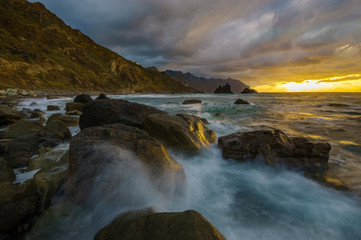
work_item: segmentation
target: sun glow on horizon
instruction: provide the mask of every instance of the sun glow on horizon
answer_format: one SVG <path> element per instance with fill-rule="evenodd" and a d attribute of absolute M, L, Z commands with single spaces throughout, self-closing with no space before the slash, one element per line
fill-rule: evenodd
<path fill-rule="evenodd" d="M 260 92 L 361 92 L 361 74 L 351 74 L 351 75 L 331 77 L 332 78 L 314 79 L 304 80 L 301 82 L 294 81 L 286 82 L 282 82 L 270 85 L 262 85 L 254 87 Z"/>

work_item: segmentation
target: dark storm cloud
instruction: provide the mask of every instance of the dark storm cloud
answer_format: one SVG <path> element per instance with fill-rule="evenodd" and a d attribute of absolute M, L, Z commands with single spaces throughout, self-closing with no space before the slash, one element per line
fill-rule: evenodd
<path fill-rule="evenodd" d="M 78 28 L 91 37 L 97 42 L 108 47 L 123 56 L 147 66 L 155 65 L 163 69 L 168 68 L 192 72 L 204 75 L 225 77 L 230 76 L 252 80 L 256 84 L 275 81 L 281 77 L 285 78 L 296 70 L 301 76 L 312 70 L 312 74 L 322 76 L 328 71 L 334 74 L 354 73 L 360 71 L 360 66 L 355 63 L 360 61 L 361 37 L 361 4 L 359 0 L 253 0 L 102 0 L 41 0 L 45 5 L 74 28 Z M 321 70 L 315 72 L 315 66 Z M 342 66 L 349 66 L 346 71 Z M 264 78 L 264 73 L 268 75 L 267 79 Z"/>

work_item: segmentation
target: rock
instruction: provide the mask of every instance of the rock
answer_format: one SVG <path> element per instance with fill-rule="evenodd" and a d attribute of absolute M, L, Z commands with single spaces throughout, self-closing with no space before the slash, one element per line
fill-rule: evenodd
<path fill-rule="evenodd" d="M 194 210 L 190 210 L 183 212 L 178 212 L 156 213 L 151 209 L 145 209 L 143 210 L 131 211 L 120 215 L 114 219 L 111 223 L 99 231 L 94 238 L 94 240 L 124 240 L 128 239 L 147 240 L 166 240 L 170 239 L 175 240 L 182 240 L 186 239 L 199 240 L 225 240 L 225 237 L 210 223 L 200 214 Z"/>
<path fill-rule="evenodd" d="M 19 95 L 24 96 L 29 96 L 29 92 L 24 90 L 20 90 L 19 93 Z"/>
<path fill-rule="evenodd" d="M 53 105 L 48 105 L 47 107 L 47 111 L 57 111 L 61 109 L 57 106 Z"/>
<path fill-rule="evenodd" d="M 41 130 L 42 129 L 42 125 L 38 122 L 34 121 L 32 121 L 21 120 L 16 123 L 12 125 L 7 129 L 5 130 L 4 134 L 4 138 L 8 138 L 11 139 L 21 137 L 36 136 L 40 129 Z"/>
<path fill-rule="evenodd" d="M 92 227 L 91 223 L 91 219 L 86 215 L 87 213 L 80 207 L 68 200 L 54 205 L 45 210 L 40 216 L 28 234 L 26 239 L 38 240 L 57 239 L 88 239 L 90 236 L 78 236 L 79 233 L 88 233 Z"/>
<path fill-rule="evenodd" d="M 148 106 L 141 104 L 131 102 L 122 100 L 106 99 L 108 100 L 100 100 L 94 101 L 85 105 L 83 109 L 83 113 L 80 117 L 80 121 L 79 123 L 81 130 L 89 127 L 98 126 L 109 124 L 120 123 L 130 126 L 141 128 L 144 120 L 148 115 L 153 114 L 165 114 L 165 112 L 159 110 L 153 107 Z"/>
<path fill-rule="evenodd" d="M 79 118 L 66 115 L 64 115 L 60 113 L 56 113 L 49 117 L 47 124 L 53 121 L 58 120 L 62 121 L 67 127 L 79 126 Z"/>
<path fill-rule="evenodd" d="M 8 182 L 12 183 L 16 178 L 16 176 L 9 163 L 2 158 L 0 158 L 0 183 L 4 182 Z"/>
<path fill-rule="evenodd" d="M 203 102 L 200 100 L 195 99 L 191 99 L 190 100 L 186 100 L 182 103 L 185 105 L 186 104 L 198 104 Z"/>
<path fill-rule="evenodd" d="M 36 118 L 40 118 L 44 116 L 45 114 L 45 112 L 44 112 L 39 109 L 36 109 L 32 111 L 30 117 L 32 119 Z"/>
<path fill-rule="evenodd" d="M 96 100 L 109 99 L 104 93 L 101 93 L 96 99 Z"/>
<path fill-rule="evenodd" d="M 83 104 L 92 102 L 94 100 L 87 94 L 79 94 L 81 95 L 77 95 L 74 99 L 74 102 L 79 103 L 83 103 Z"/>
<path fill-rule="evenodd" d="M 263 131 L 258 131 L 241 133 L 237 133 L 218 138 L 218 144 L 222 151 L 223 157 L 227 159 L 233 159 L 239 161 L 253 160 L 261 158 L 269 165 L 283 164 L 292 169 L 297 169 L 312 172 L 321 172 L 328 168 L 328 160 L 331 147 L 328 143 L 312 143 L 304 138 L 289 138 L 282 132 L 278 130 L 267 130 Z"/>
<path fill-rule="evenodd" d="M 0 105 L 0 126 L 1 126 L 14 123 L 19 120 L 24 118 L 25 117 L 24 114 L 19 111 L 13 109 L 2 105 Z"/>
<path fill-rule="evenodd" d="M 206 118 L 200 118 L 203 123 L 206 124 L 210 124 Z"/>
<path fill-rule="evenodd" d="M 220 113 L 215 113 L 215 117 L 221 117 L 223 115 Z"/>
<path fill-rule="evenodd" d="M 66 103 L 66 107 L 65 109 L 67 112 L 77 110 L 81 112 L 83 111 L 83 108 L 84 104 L 82 103 L 68 102 L 70 103 Z"/>
<path fill-rule="evenodd" d="M 17 96 L 19 93 L 18 89 L 12 89 L 10 88 L 6 90 L 5 94 L 8 96 Z"/>
<path fill-rule="evenodd" d="M 5 95 L 6 93 L 6 91 L 4 90 L 0 90 L 0 95 Z"/>
<path fill-rule="evenodd" d="M 192 152 L 196 152 L 216 141 L 216 133 L 208 128 L 199 117 L 191 115 L 183 114 L 173 115 L 153 114 L 146 117 L 143 128 L 148 134 L 162 142 L 164 145 L 178 149 Z"/>
<path fill-rule="evenodd" d="M 69 111 L 64 114 L 69 115 L 75 115 L 79 116 L 83 113 L 77 110 L 71 110 L 73 111 Z"/>
<path fill-rule="evenodd" d="M 13 140 L 6 145 L 5 150 L 6 155 L 5 158 L 8 161 L 12 168 L 17 168 L 26 167 L 30 159 L 34 154 L 37 150 L 39 146 L 40 140 L 38 137 L 34 136 L 31 136 L 27 137 L 23 137 Z"/>
<path fill-rule="evenodd" d="M 328 104 L 328 106 L 333 107 L 341 107 L 339 108 L 344 107 L 350 107 L 350 105 L 337 103 L 330 103 L 332 104 Z"/>
<path fill-rule="evenodd" d="M 232 90 L 231 92 L 231 87 L 227 81 L 226 85 L 222 86 L 220 86 L 216 89 L 214 93 L 217 94 L 221 94 L 225 93 L 229 94 L 233 94 Z"/>
<path fill-rule="evenodd" d="M 7 182 L 0 183 L 0 232 L 16 231 L 27 230 L 26 228 L 36 215 L 37 214 L 38 198 L 35 188 L 33 186 L 31 181 L 28 181 L 24 184 L 19 184 L 15 185 L 11 183 Z"/>
<path fill-rule="evenodd" d="M 39 105 L 35 102 L 32 102 L 29 106 L 32 107 L 37 106 Z"/>
<path fill-rule="evenodd" d="M 50 160 L 53 163 L 42 167 L 40 171 L 36 173 L 33 179 L 34 185 L 39 195 L 41 200 L 40 209 L 41 210 L 45 209 L 49 204 L 52 197 L 54 197 L 65 177 L 69 163 L 69 156 L 68 151 L 64 152 L 65 151 L 57 151 L 52 153 L 53 156 L 49 156 L 49 153 L 45 158 Z M 59 158 L 59 161 L 54 159 Z"/>
<path fill-rule="evenodd" d="M 27 108 L 23 108 L 23 110 L 21 111 L 23 115 L 24 115 L 26 119 L 30 118 L 31 114 L 32 114 L 32 110 Z"/>
<path fill-rule="evenodd" d="M 145 131 L 132 127 L 121 124 L 103 125 L 102 126 L 87 128 L 71 139 L 69 150 L 69 174 L 65 181 L 65 191 L 75 202 L 80 203 L 84 202 L 96 185 L 104 193 L 113 191 L 114 184 L 117 184 L 117 191 L 123 191 L 121 201 L 138 201 L 138 199 L 128 199 L 133 193 L 126 190 L 122 190 L 121 185 L 132 179 L 137 181 L 144 178 L 148 179 L 146 183 L 157 189 L 171 198 L 175 194 L 182 194 L 184 190 L 185 176 L 183 168 L 170 156 L 165 148 L 156 140 L 148 135 Z M 103 195 L 101 199 L 107 199 Z M 94 197 L 89 199 L 94 201 Z M 103 173 L 108 170 L 109 172 Z"/>
<path fill-rule="evenodd" d="M 65 152 L 64 150 L 53 150 L 50 148 L 40 148 L 39 151 L 38 156 L 31 159 L 30 160 L 28 164 L 27 171 L 30 171 L 38 169 L 48 168 L 52 166 L 63 157 L 63 156 Z"/>
<path fill-rule="evenodd" d="M 237 99 L 234 103 L 235 104 L 250 104 L 250 103 L 246 101 L 241 99 Z"/>
<path fill-rule="evenodd" d="M 71 138 L 71 133 L 67 126 L 64 122 L 59 119 L 54 119 L 56 120 L 48 121 L 46 125 L 46 126 L 39 131 L 38 135 L 41 137 L 56 138 L 65 140 Z"/>
<path fill-rule="evenodd" d="M 253 89 L 247 88 L 246 88 L 240 93 L 245 94 L 250 94 L 257 93 L 257 91 Z"/>

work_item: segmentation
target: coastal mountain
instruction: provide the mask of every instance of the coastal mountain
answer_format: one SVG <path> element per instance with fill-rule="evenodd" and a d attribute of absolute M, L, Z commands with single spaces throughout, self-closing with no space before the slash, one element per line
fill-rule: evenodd
<path fill-rule="evenodd" d="M 184 73 L 180 71 L 178 71 L 166 70 L 165 72 L 176 80 L 182 83 L 207 93 L 213 93 L 217 88 L 217 87 L 225 85 L 228 83 L 231 87 L 232 91 L 236 93 L 240 93 L 246 88 L 250 88 L 250 87 L 239 80 L 229 78 L 227 79 L 221 79 L 209 78 L 199 77 L 192 74 L 188 72 L 189 73 Z"/>
<path fill-rule="evenodd" d="M 164 73 L 147 69 L 136 63 L 123 58 L 116 53 L 97 44 L 83 33 L 68 26 L 59 18 L 40 3 L 31 3 L 25 0 L 0 0 L 0 89 L 12 87 L 43 90 L 53 89 L 66 90 L 87 90 L 119 92 L 195 92 L 196 90 L 175 80 Z"/>

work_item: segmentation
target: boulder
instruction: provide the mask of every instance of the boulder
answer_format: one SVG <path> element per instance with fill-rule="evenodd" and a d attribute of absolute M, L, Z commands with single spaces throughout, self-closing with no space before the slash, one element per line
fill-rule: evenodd
<path fill-rule="evenodd" d="M 26 167 L 30 159 L 38 149 L 40 143 L 40 139 L 38 137 L 34 136 L 30 136 L 28 137 L 24 137 L 13 140 L 6 145 L 5 150 L 5 159 L 8 161 L 12 168 L 17 168 Z"/>
<path fill-rule="evenodd" d="M 0 90 L 0 95 L 5 95 L 6 93 L 6 91 L 4 90 Z"/>
<path fill-rule="evenodd" d="M 232 90 L 231 92 L 231 87 L 227 81 L 226 85 L 222 86 L 220 86 L 216 89 L 214 93 L 217 94 L 225 94 L 223 93 L 229 94 L 233 94 Z"/>
<path fill-rule="evenodd" d="M 66 103 L 66 107 L 65 109 L 67 112 L 77 110 L 81 112 L 82 112 L 84 104 L 83 103 L 69 102 L 70 103 Z"/>
<path fill-rule="evenodd" d="M 32 102 L 29 106 L 32 107 L 37 106 L 39 105 L 35 102 Z"/>
<path fill-rule="evenodd" d="M 71 110 L 73 111 L 68 111 L 64 114 L 69 115 L 75 115 L 79 116 L 83 113 L 77 110 Z"/>
<path fill-rule="evenodd" d="M 139 179 L 150 178 L 146 182 L 166 195 L 182 194 L 184 190 L 185 176 L 183 168 L 170 156 L 165 148 L 156 140 L 148 135 L 145 131 L 132 127 L 121 124 L 113 124 L 95 127 L 87 128 L 71 139 L 69 150 L 69 174 L 65 181 L 65 191 L 76 203 L 81 203 L 88 197 L 95 186 L 105 193 L 114 191 L 114 184 L 117 185 L 117 191 L 122 191 L 120 185 L 127 182 L 131 178 Z M 132 192 L 123 192 L 122 202 L 126 200 Z M 104 171 L 109 171 L 105 175 Z"/>
<path fill-rule="evenodd" d="M 192 152 L 196 152 L 209 145 L 217 140 L 215 132 L 209 129 L 204 123 L 201 118 L 193 115 L 183 114 L 173 115 L 153 114 L 146 117 L 143 128 L 148 134 L 157 139 L 165 145 L 176 149 L 189 151 Z"/>
<path fill-rule="evenodd" d="M 5 106 L 4 105 L 0 105 L 0 126 L 1 126 L 14 123 L 19 120 L 24 118 L 25 117 L 24 114 L 19 111 L 13 109 Z"/>
<path fill-rule="evenodd" d="M 64 140 L 71 138 L 71 133 L 69 129 L 65 123 L 59 119 L 54 119 L 56 120 L 48 121 L 46 125 L 46 126 L 39 131 L 38 135 L 39 137 L 56 138 Z"/>
<path fill-rule="evenodd" d="M 64 150 L 53 150 L 50 148 L 42 148 L 38 150 L 38 154 L 39 156 L 31 158 L 31 159 L 28 164 L 27 171 L 30 171 L 38 169 L 48 168 L 52 166 L 62 158 L 65 152 Z"/>
<path fill-rule="evenodd" d="M 120 215 L 114 219 L 111 223 L 99 231 L 94 238 L 94 240 L 128 240 L 132 239 L 143 240 L 166 240 L 170 239 L 175 240 L 182 240 L 186 239 L 199 240 L 225 240 L 225 237 L 209 222 L 200 214 L 194 210 L 190 210 L 183 212 L 178 212 L 156 213 L 151 209 L 145 209 L 143 210 L 131 211 Z"/>
<path fill-rule="evenodd" d="M 19 93 L 18 89 L 14 89 L 10 88 L 6 90 L 5 94 L 8 96 L 15 96 L 19 95 Z"/>
<path fill-rule="evenodd" d="M 16 176 L 10 165 L 4 158 L 0 158 L 0 183 L 4 182 L 8 182 L 12 183 L 16 178 Z"/>
<path fill-rule="evenodd" d="M 91 228 L 91 219 L 87 216 L 87 212 L 80 207 L 68 200 L 54 205 L 45 210 L 40 216 L 35 223 L 28 234 L 26 239 L 37 240 L 60 239 L 89 239 L 89 236 L 87 234 Z M 85 236 L 79 235 L 79 233 L 85 233 Z"/>
<path fill-rule="evenodd" d="M 87 94 L 79 94 L 81 95 L 77 95 L 74 99 L 74 102 L 79 103 L 84 103 L 82 104 L 88 103 L 93 101 L 93 99 Z"/>
<path fill-rule="evenodd" d="M 189 104 L 200 104 L 203 102 L 200 100 L 195 99 L 191 99 L 189 100 L 185 100 L 183 103 L 184 105 Z"/>
<path fill-rule="evenodd" d="M 250 103 L 246 101 L 241 99 L 237 99 L 234 103 L 235 104 L 250 104 Z"/>
<path fill-rule="evenodd" d="M 35 189 L 31 181 L 28 181 L 24 184 L 19 184 L 15 185 L 11 183 L 7 182 L 0 183 L 0 232 L 16 231 L 19 232 L 26 230 L 29 226 L 29 224 L 37 214 L 38 202 L 38 197 Z"/>
<path fill-rule="evenodd" d="M 70 127 L 79 126 L 79 119 L 78 117 L 74 117 L 66 115 L 60 113 L 56 113 L 49 117 L 47 124 L 53 121 L 58 120 L 62 121 L 67 127 Z"/>
<path fill-rule="evenodd" d="M 328 168 L 328 164 L 329 152 L 331 148 L 330 144 L 326 143 L 312 143 L 304 138 L 290 138 L 282 132 L 278 130 L 265 130 L 252 132 L 236 133 L 218 138 L 218 145 L 222 150 L 223 157 L 227 159 L 233 159 L 238 161 L 242 161 L 259 159 L 264 160 L 267 164 L 272 165 L 280 164 L 285 165 L 292 169 L 298 169 L 313 172 L 321 172 Z"/>
<path fill-rule="evenodd" d="M 4 138 L 8 138 L 11 139 L 15 138 L 32 136 L 36 136 L 40 129 L 41 130 L 42 129 L 42 125 L 38 122 L 34 121 L 32 121 L 21 120 L 16 123 L 12 125 L 7 129 L 5 130 L 4 134 Z"/>
<path fill-rule="evenodd" d="M 94 101 L 85 105 L 83 109 L 83 113 L 80 117 L 80 121 L 79 123 L 81 130 L 89 127 L 98 126 L 109 124 L 120 123 L 130 126 L 141 128 L 144 120 L 148 115 L 153 114 L 165 114 L 165 112 L 149 106 L 141 104 L 131 102 L 122 100 L 105 99 L 107 100 L 100 100 Z"/>
<path fill-rule="evenodd" d="M 47 107 L 47 111 L 57 111 L 61 109 L 57 106 L 53 105 L 48 105 Z"/>
<path fill-rule="evenodd" d="M 40 197 L 40 210 L 45 209 L 49 204 L 52 197 L 54 197 L 58 190 L 66 175 L 67 170 L 69 163 L 69 156 L 68 152 L 61 151 L 61 152 L 57 151 L 55 155 L 59 160 L 54 161 L 54 158 L 50 159 L 52 163 L 42 167 L 40 171 L 36 173 L 33 179 L 34 185 Z"/>
<path fill-rule="evenodd" d="M 101 93 L 96 99 L 96 100 L 109 99 L 104 93 Z"/>
<path fill-rule="evenodd" d="M 32 118 L 40 118 L 44 116 L 45 114 L 45 112 L 44 112 L 39 109 L 36 109 L 32 111 L 30 117 L 30 118 L 34 119 Z"/>
<path fill-rule="evenodd" d="M 245 94 L 252 94 L 257 93 L 257 91 L 253 89 L 247 88 L 246 88 L 240 93 Z"/>
<path fill-rule="evenodd" d="M 29 96 L 29 92 L 25 90 L 20 90 L 19 93 L 19 95 L 24 96 Z"/>

